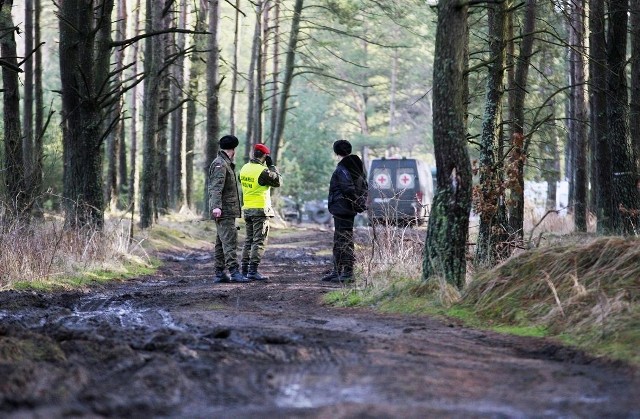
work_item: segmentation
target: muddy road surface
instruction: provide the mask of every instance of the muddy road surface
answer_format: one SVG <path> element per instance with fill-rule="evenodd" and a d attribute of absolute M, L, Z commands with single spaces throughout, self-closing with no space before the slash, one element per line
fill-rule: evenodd
<path fill-rule="evenodd" d="M 322 304 L 322 294 L 341 286 L 318 281 L 329 262 L 330 231 L 302 230 L 293 235 L 271 239 L 262 272 L 271 276 L 269 283 L 212 284 L 212 260 L 208 249 L 163 255 L 167 263 L 158 275 L 82 292 L 43 294 L 31 292 L 0 292 L 0 418 L 114 417 L 249 418 L 598 418 L 640 418 L 640 381 L 637 371 L 626 365 L 594 359 L 584 354 L 541 339 L 510 337 L 462 327 L 458 324 L 425 317 L 380 314 L 364 309 L 337 309 Z"/>

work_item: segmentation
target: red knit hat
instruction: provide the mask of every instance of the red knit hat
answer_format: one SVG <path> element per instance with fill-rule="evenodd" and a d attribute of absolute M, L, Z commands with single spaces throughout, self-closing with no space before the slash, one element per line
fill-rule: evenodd
<path fill-rule="evenodd" d="M 266 155 L 269 155 L 270 153 L 270 149 L 265 145 L 261 143 L 259 143 L 254 146 L 254 150 L 259 151 Z"/>

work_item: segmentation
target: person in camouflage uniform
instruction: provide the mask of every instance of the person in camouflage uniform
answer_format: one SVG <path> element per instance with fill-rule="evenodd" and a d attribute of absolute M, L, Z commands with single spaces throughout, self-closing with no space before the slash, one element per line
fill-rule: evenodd
<path fill-rule="evenodd" d="M 280 187 L 280 175 L 272 161 L 269 148 L 263 144 L 255 144 L 253 154 L 253 158 L 243 166 L 240 172 L 240 180 L 242 185 L 244 218 L 246 223 L 246 238 L 243 249 L 241 263 L 242 272 L 249 280 L 268 280 L 257 271 L 263 255 L 269 230 L 269 218 L 274 217 L 275 213 L 271 205 L 270 192 L 271 187 Z"/>
<path fill-rule="evenodd" d="M 216 238 L 214 254 L 215 260 L 215 282 L 249 282 L 240 271 L 237 259 L 237 246 L 238 234 L 236 224 L 236 218 L 241 218 L 240 198 L 238 188 L 238 182 L 233 161 L 235 154 L 235 150 L 239 143 L 238 139 L 230 134 L 219 139 L 220 151 L 209 167 L 208 174 L 208 186 L 209 208 L 211 208 L 211 214 L 216 224 Z M 229 274 L 225 273 L 225 268 L 229 270 Z"/>

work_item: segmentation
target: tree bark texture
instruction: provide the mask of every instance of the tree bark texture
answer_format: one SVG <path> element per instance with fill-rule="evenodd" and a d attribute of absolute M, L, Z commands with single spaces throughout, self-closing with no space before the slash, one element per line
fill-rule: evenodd
<path fill-rule="evenodd" d="M 240 29 L 239 31 L 241 17 L 240 10 L 241 3 L 240 0 L 236 0 L 235 5 L 234 33 L 233 44 L 232 71 L 232 76 L 230 98 L 230 134 L 236 136 L 236 101 L 238 90 L 238 80 L 239 76 L 238 67 L 238 58 L 240 38 Z"/>
<path fill-rule="evenodd" d="M 247 78 L 247 103 L 247 125 L 245 141 L 245 146 L 243 160 L 245 163 L 249 161 L 250 155 L 251 147 L 256 141 L 256 135 L 255 131 L 256 125 L 254 122 L 256 113 L 256 98 L 259 87 L 259 82 L 257 76 L 256 78 L 259 57 L 261 49 L 260 42 L 260 29 L 261 21 L 259 13 L 260 8 L 256 4 L 256 15 L 249 68 Z"/>
<path fill-rule="evenodd" d="M 42 53 L 40 46 L 41 42 L 41 0 L 34 0 L 34 44 L 39 47 L 35 51 L 34 82 L 35 115 L 34 122 L 34 168 L 31 181 L 32 183 L 32 194 L 34 198 L 34 209 L 32 213 L 40 219 L 43 215 L 42 201 L 43 185 L 43 167 L 44 149 L 43 145 L 44 131 L 44 107 L 42 70 L 44 66 L 43 62 Z"/>
<path fill-rule="evenodd" d="M 123 134 L 123 121 L 121 117 L 123 96 L 117 93 L 109 110 L 109 115 L 105 123 L 105 129 L 110 129 L 106 142 L 106 147 L 107 173 L 105 185 L 105 202 L 112 210 L 119 207 L 120 197 L 119 179 L 120 171 L 120 150 L 124 147 Z M 124 63 L 124 52 L 122 48 L 115 49 L 115 72 L 110 84 L 110 88 L 114 92 L 120 92 L 122 83 L 122 74 Z M 126 36 L 126 2 L 118 0 L 117 14 L 118 18 L 116 28 L 115 40 L 120 41 L 124 40 Z M 104 34 L 105 42 L 110 41 L 110 34 Z"/>
<path fill-rule="evenodd" d="M 158 158 L 157 154 L 159 107 L 161 84 L 162 79 L 161 70 L 164 57 L 164 41 L 162 36 L 145 38 L 145 50 L 144 71 L 145 75 L 143 109 L 142 170 L 140 178 L 140 228 L 148 228 L 153 224 L 156 204 L 158 165 Z M 162 18 L 161 14 L 163 2 L 159 0 L 146 0 L 146 16 L 145 29 L 148 33 L 159 30 L 162 26 Z"/>
<path fill-rule="evenodd" d="M 635 158 L 635 165 L 637 169 L 640 168 L 640 1 L 631 1 L 630 6 L 630 24 L 631 46 L 631 52 L 630 59 L 631 63 L 630 86 L 630 132 Z"/>
<path fill-rule="evenodd" d="M 573 171 L 571 178 L 573 182 L 574 198 L 574 215 L 575 231 L 582 232 L 587 232 L 587 143 L 587 117 L 585 61 L 586 52 L 585 43 L 585 10 L 579 2 L 575 2 L 570 6 L 569 25 L 569 58 L 571 71 L 569 75 L 571 89 L 572 111 L 570 117 L 572 129 L 569 131 L 570 135 L 573 161 L 572 167 Z"/>
<path fill-rule="evenodd" d="M 510 112 L 512 124 L 512 149 L 511 164 L 516 166 L 515 177 L 515 186 L 511 188 L 509 219 L 510 233 L 513 237 L 523 238 L 524 218 L 524 168 L 526 157 L 526 146 L 524 142 L 524 136 L 525 114 L 524 110 L 528 72 L 531 56 L 533 52 L 534 36 L 536 13 L 536 0 L 527 0 L 525 12 L 522 40 L 518 57 L 515 66 L 515 71 L 513 83 L 510 87 Z"/>
<path fill-rule="evenodd" d="M 138 86 L 136 83 L 131 90 L 131 101 L 130 110 L 131 114 L 130 135 L 130 139 L 128 185 L 128 200 L 129 210 L 133 216 L 136 206 L 137 182 L 137 174 L 138 166 L 137 162 L 138 146 Z M 139 43 L 135 43 L 132 50 L 132 60 L 133 64 L 131 68 L 132 78 L 137 77 L 138 71 Z M 133 37 L 139 35 L 140 18 L 141 0 L 136 0 L 135 12 L 133 17 L 134 25 Z M 130 239 L 132 239 L 133 233 L 133 222 L 130 228 Z"/>
<path fill-rule="evenodd" d="M 206 35 L 193 34 L 193 41 L 194 51 L 191 56 L 191 62 L 188 92 L 189 100 L 186 108 L 185 149 L 186 171 L 185 176 L 186 180 L 185 193 L 186 205 L 191 208 L 194 204 L 193 195 L 194 172 L 193 168 L 194 160 L 197 110 L 198 98 L 200 94 L 200 79 L 204 72 L 205 67 L 202 58 L 202 53 L 206 48 Z M 208 2 L 205 0 L 200 0 L 200 6 L 196 12 L 195 30 L 198 32 L 203 32 L 207 29 L 206 27 L 208 8 Z"/>
<path fill-rule="evenodd" d="M 173 81 L 171 89 L 171 107 L 173 110 L 171 118 L 171 134 L 170 138 L 171 144 L 170 167 L 169 173 L 170 179 L 170 189 L 169 198 L 171 207 L 175 210 L 179 210 L 182 206 L 184 202 L 184 195 L 182 179 L 183 173 L 182 169 L 183 163 L 183 136 L 184 108 L 182 104 L 183 100 L 184 82 L 184 67 L 185 59 L 184 55 L 185 45 L 185 33 L 175 34 L 176 42 L 176 48 L 178 55 L 173 71 Z M 179 9 L 178 24 L 178 29 L 186 29 L 187 4 L 186 0 L 181 0 Z"/>
<path fill-rule="evenodd" d="M 219 101 L 220 80 L 219 79 L 219 28 L 220 12 L 218 0 L 212 0 L 209 5 L 209 31 L 211 34 L 209 38 L 209 51 L 207 61 L 207 71 L 206 75 L 207 83 L 207 106 L 206 113 L 207 117 L 205 161 L 204 169 L 205 175 L 204 198 L 204 213 L 206 217 L 210 212 L 208 200 L 208 168 L 217 155 L 219 148 L 220 127 L 219 110 L 220 106 Z"/>
<path fill-rule="evenodd" d="M 628 101 L 627 80 L 625 70 L 627 62 L 626 54 L 629 4 L 629 0 L 609 0 L 609 14 L 610 18 L 607 35 L 607 61 L 608 65 L 607 80 L 607 109 L 609 141 L 611 149 L 613 176 L 613 190 L 615 202 L 617 209 L 615 213 L 615 229 L 620 234 L 637 234 L 638 216 L 632 212 L 639 210 L 638 197 L 638 191 L 636 186 L 637 172 L 635 167 L 628 125 Z"/>
<path fill-rule="evenodd" d="M 287 105 L 294 74 L 294 69 L 296 53 L 298 43 L 303 4 L 304 0 L 295 0 L 290 32 L 286 54 L 283 77 L 280 94 L 276 121 L 276 125 L 274 131 L 274 139 L 271 156 L 274 162 L 277 162 L 283 136 L 287 111 Z"/>
<path fill-rule="evenodd" d="M 441 0 L 438 5 L 438 15 L 433 75 L 434 119 L 434 144 L 437 172 L 437 189 L 429 219 L 423 257 L 423 280 L 427 280 L 440 274 L 449 283 L 460 289 L 465 285 L 466 265 L 466 248 L 471 204 L 472 180 L 471 168 L 466 144 L 465 103 L 466 93 L 459 87 L 464 85 L 465 72 L 467 68 L 468 29 L 467 24 L 468 6 L 462 5 L 456 0 Z"/>
<path fill-rule="evenodd" d="M 258 1 L 256 7 L 259 13 L 257 18 L 262 20 L 260 27 L 260 36 L 258 40 L 257 52 L 258 56 L 256 62 L 256 81 L 254 113 L 253 121 L 254 127 L 254 132 L 252 145 L 263 142 L 263 118 L 264 112 L 265 66 L 266 62 L 265 47 L 268 41 L 265 36 L 267 29 L 265 26 L 268 21 L 268 0 L 266 1 Z"/>
<path fill-rule="evenodd" d="M 23 112 L 23 158 L 25 167 L 26 187 L 29 192 L 30 199 L 34 199 L 33 193 L 34 157 L 34 132 L 33 128 L 34 92 L 34 55 L 29 56 L 32 52 L 34 48 L 34 9 L 33 0 L 25 0 L 25 17 L 24 36 L 25 56 L 29 57 L 25 59 L 24 66 L 24 89 Z"/>
<path fill-rule="evenodd" d="M 615 233 L 615 220 L 617 211 L 612 194 L 613 186 L 612 167 L 610 141 L 607 125 L 607 62 L 605 20 L 605 0 L 589 0 L 589 36 L 590 52 L 589 56 L 590 80 L 589 86 L 590 92 L 590 103 L 591 133 L 596 165 L 595 167 L 597 183 L 595 185 L 596 193 L 597 233 L 606 235 Z"/>
<path fill-rule="evenodd" d="M 0 56 L 8 65 L 2 65 L 3 99 L 3 113 L 4 155 L 5 160 L 4 175 L 6 199 L 5 203 L 10 214 L 15 217 L 21 217 L 27 209 L 29 198 L 25 186 L 25 167 L 23 159 L 23 149 L 20 120 L 19 86 L 16 43 L 15 38 L 16 27 L 13 22 L 11 14 L 13 4 L 13 0 L 5 0 L 0 6 L 0 29 L 3 35 L 0 39 Z"/>
<path fill-rule="evenodd" d="M 272 67 L 272 85 L 270 93 L 271 97 L 270 125 L 269 138 L 269 146 L 273 148 L 274 140 L 274 130 L 276 125 L 277 117 L 279 85 L 278 82 L 280 70 L 279 68 L 280 62 L 279 56 L 280 54 L 280 4 L 280 0 L 274 0 L 274 15 L 272 20 L 273 24 Z"/>
<path fill-rule="evenodd" d="M 502 145 L 502 103 L 503 99 L 506 57 L 506 16 L 507 2 L 488 4 L 488 15 L 490 60 L 487 73 L 485 106 L 480 147 L 480 180 L 477 191 L 475 206 L 480 218 L 479 230 L 475 258 L 475 264 L 482 266 L 492 266 L 503 256 L 503 252 L 500 248 L 506 246 L 508 235 L 506 228 L 506 210 L 504 204 L 504 167 L 500 158 Z"/>
<path fill-rule="evenodd" d="M 169 122 L 171 115 L 171 105 L 170 92 L 171 88 L 170 69 L 169 63 L 174 60 L 171 58 L 175 52 L 174 38 L 172 33 L 165 33 L 159 36 L 162 37 L 164 46 L 163 51 L 160 95 L 159 102 L 159 115 L 157 141 L 157 175 L 155 215 L 156 219 L 162 214 L 167 214 L 170 206 L 169 193 L 170 189 L 169 166 Z M 162 30 L 166 30 L 172 26 L 172 14 L 169 12 L 162 17 Z"/>
<path fill-rule="evenodd" d="M 102 105 L 106 100 L 103 89 L 108 80 L 110 47 L 104 38 L 105 26 L 110 28 L 113 5 L 112 1 L 105 2 L 103 7 L 96 9 L 93 1 L 65 0 L 60 2 L 60 63 L 62 99 L 64 180 L 64 191 L 65 223 L 69 228 L 96 227 L 101 228 L 103 224 L 102 141 L 106 134 L 104 127 L 104 110 Z"/>

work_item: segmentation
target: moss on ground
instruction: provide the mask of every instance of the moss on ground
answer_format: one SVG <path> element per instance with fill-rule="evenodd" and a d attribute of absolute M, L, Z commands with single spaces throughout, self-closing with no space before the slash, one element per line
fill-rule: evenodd
<path fill-rule="evenodd" d="M 434 280 L 424 283 L 400 277 L 393 278 L 393 270 L 384 271 L 385 278 L 376 278 L 374 273 L 363 281 L 364 274 L 354 287 L 328 293 L 326 302 L 337 305 L 366 306 L 390 312 L 434 315 L 458 319 L 469 326 L 517 335 L 549 337 L 580 348 L 592 353 L 640 365 L 640 285 L 640 240 L 617 237 L 592 238 L 586 243 L 555 244 L 548 247 L 530 250 L 513 257 L 493 269 L 477 273 L 461 295 L 456 296 L 442 281 Z"/>

